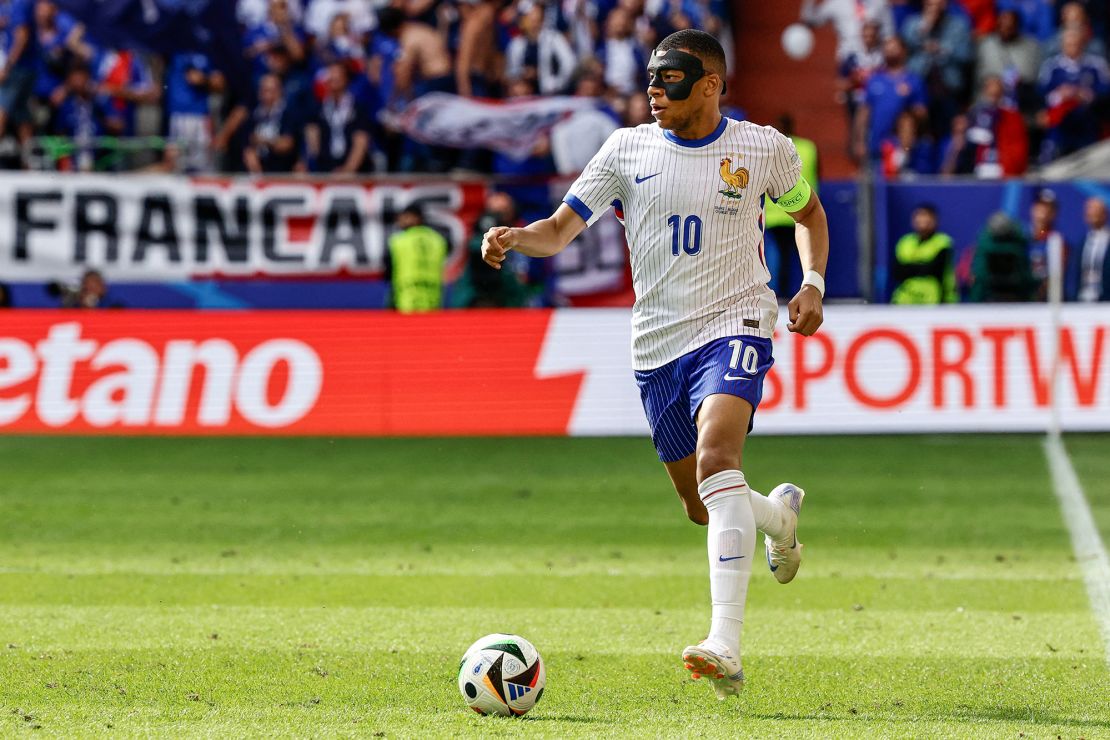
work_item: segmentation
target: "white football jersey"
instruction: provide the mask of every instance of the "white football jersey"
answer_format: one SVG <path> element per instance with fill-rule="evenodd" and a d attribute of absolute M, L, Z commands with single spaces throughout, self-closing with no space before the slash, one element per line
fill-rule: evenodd
<path fill-rule="evenodd" d="M 633 365 L 636 370 L 654 369 L 717 338 L 738 335 L 773 336 L 778 309 L 763 251 L 763 195 L 778 199 L 794 187 L 801 174 L 801 161 L 791 140 L 771 127 L 724 118 L 716 130 L 702 140 L 683 140 L 654 123 L 620 129 L 612 134 L 571 187 L 564 201 L 591 225 L 612 205 L 625 225 L 635 293 L 632 340 Z"/>

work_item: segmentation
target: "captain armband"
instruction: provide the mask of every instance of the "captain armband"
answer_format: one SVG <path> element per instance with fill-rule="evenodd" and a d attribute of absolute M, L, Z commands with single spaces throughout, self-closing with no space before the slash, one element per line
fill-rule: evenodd
<path fill-rule="evenodd" d="M 805 177 L 800 175 L 797 181 L 793 187 L 779 198 L 775 200 L 776 204 L 788 213 L 795 213 L 803 209 L 810 201 L 812 194 L 812 189 Z"/>

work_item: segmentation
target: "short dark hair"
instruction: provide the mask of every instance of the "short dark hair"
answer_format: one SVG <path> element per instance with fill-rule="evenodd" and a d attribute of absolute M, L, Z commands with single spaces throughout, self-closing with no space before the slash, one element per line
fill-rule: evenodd
<path fill-rule="evenodd" d="M 407 19 L 403 10 L 390 5 L 379 10 L 377 17 L 379 30 L 386 35 L 395 35 L 400 29 Z"/>
<path fill-rule="evenodd" d="M 415 217 L 419 222 L 424 223 L 425 221 L 425 216 L 423 207 L 418 203 L 412 203 L 403 208 L 399 213 L 400 216 L 406 214 Z"/>
<path fill-rule="evenodd" d="M 709 33 L 694 29 L 683 29 L 670 34 L 657 45 L 656 50 L 660 52 L 665 52 L 672 49 L 684 49 L 700 59 L 709 72 L 724 76 L 726 72 L 726 61 L 724 51 L 718 40 Z"/>
<path fill-rule="evenodd" d="M 921 202 L 914 207 L 913 211 L 924 211 L 930 214 L 935 220 L 938 216 L 938 209 L 935 204 L 928 202 Z"/>

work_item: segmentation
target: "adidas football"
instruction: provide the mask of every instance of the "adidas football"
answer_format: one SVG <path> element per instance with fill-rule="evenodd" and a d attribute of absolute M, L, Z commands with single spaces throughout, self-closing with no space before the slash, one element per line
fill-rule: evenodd
<path fill-rule="evenodd" d="M 483 715 L 521 716 L 531 709 L 541 698 L 545 684 L 545 668 L 539 653 L 530 642 L 516 635 L 504 634 L 491 634 L 476 641 L 466 652 L 460 665 L 458 680 L 459 689 L 469 708 Z"/>

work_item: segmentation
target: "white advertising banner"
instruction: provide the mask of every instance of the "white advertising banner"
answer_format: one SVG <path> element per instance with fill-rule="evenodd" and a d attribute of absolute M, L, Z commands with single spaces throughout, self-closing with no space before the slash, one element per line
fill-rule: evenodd
<path fill-rule="evenodd" d="M 1069 305 L 1062 309 L 1058 356 L 1051 330 L 1049 308 L 1041 304 L 924 307 L 828 306 L 821 333 L 807 339 L 787 332 L 784 314 L 774 344 L 775 365 L 765 383 L 763 400 L 756 417 L 755 432 L 770 434 L 837 433 L 908 433 L 938 431 L 1044 431 L 1052 415 L 1052 376 L 1057 368 L 1060 418 L 1064 430 L 1110 430 L 1110 305 Z M 648 431 L 629 360 L 630 325 L 625 311 L 556 311 L 537 366 L 538 377 L 551 377 L 579 371 L 584 376 L 567 431 L 574 435 L 635 434 Z"/>
<path fill-rule="evenodd" d="M 257 179 L 244 177 L 193 178 L 159 175 L 119 176 L 7 173 L 0 194 L 0 275 L 5 281 L 30 282 L 77 278 L 87 267 L 101 270 L 110 281 L 162 282 L 221 277 L 371 276 L 382 272 L 387 241 L 395 215 L 407 205 L 421 205 L 430 224 L 447 235 L 459 259 L 473 223 L 484 207 L 487 185 L 482 181 Z"/>

